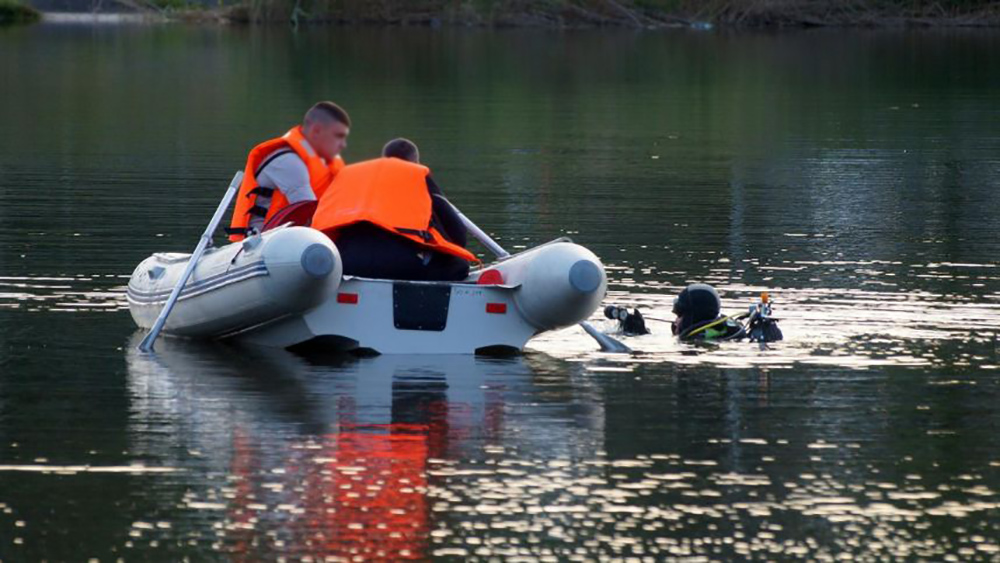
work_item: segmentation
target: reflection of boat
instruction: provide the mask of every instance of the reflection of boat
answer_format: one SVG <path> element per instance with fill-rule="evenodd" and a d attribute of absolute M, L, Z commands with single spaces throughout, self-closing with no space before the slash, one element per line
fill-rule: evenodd
<path fill-rule="evenodd" d="M 545 385 L 542 396 L 558 405 L 566 402 L 566 412 L 555 410 L 548 431 L 557 433 L 583 428 L 589 433 L 602 427 L 599 406 L 583 409 L 565 378 L 580 367 L 541 353 L 499 358 L 468 355 L 302 356 L 278 349 L 256 349 L 219 343 L 166 339 L 158 344 L 156 355 L 147 355 L 132 349 L 126 351 L 133 415 L 132 424 L 143 439 L 189 440 L 188 446 L 203 450 L 217 446 L 197 443 L 205 433 L 228 433 L 238 426 L 268 433 L 285 424 L 294 424 L 298 429 L 310 433 L 339 428 L 344 424 L 387 424 L 417 420 L 426 414 L 420 407 L 430 401 L 448 405 L 451 427 L 459 423 L 476 427 L 463 434 L 482 434 L 484 421 L 502 422 L 497 417 L 520 407 L 507 403 L 500 412 L 487 413 L 505 397 L 514 397 L 516 403 L 538 403 L 539 385 Z M 534 442 L 535 433 L 520 434 L 520 447 L 550 450 L 561 445 L 547 441 Z M 143 435 L 147 419 L 150 424 L 170 423 L 172 430 Z M 521 410 L 512 411 L 520 417 L 506 423 L 517 426 L 527 419 Z M 564 429 L 550 428 L 565 422 L 570 426 Z"/>
<path fill-rule="evenodd" d="M 604 267 L 593 253 L 567 240 L 559 240 L 526 251 L 474 272 L 464 282 L 410 282 L 344 277 L 336 246 L 320 232 L 304 227 L 286 227 L 208 251 L 200 260 L 164 328 L 167 334 L 209 339 L 232 338 L 270 347 L 288 347 L 309 343 L 331 350 L 369 349 L 380 353 L 462 353 L 521 348 L 535 334 L 572 325 L 587 318 L 596 309 L 606 290 Z M 154 254 L 136 267 L 128 287 L 129 308 L 137 325 L 150 329 L 189 260 L 186 254 Z"/>
<path fill-rule="evenodd" d="M 536 371 L 566 373 L 573 366 L 542 355 L 497 359 L 466 355 L 416 356 L 395 355 L 363 358 L 304 359 L 280 350 L 234 354 L 230 346 L 173 340 L 161 342 L 157 355 L 143 354 L 130 347 L 126 356 L 131 394 L 130 452 L 162 463 L 223 476 L 186 484 L 187 493 L 176 502 L 197 508 L 207 498 L 226 515 L 223 524 L 231 551 L 249 550 L 266 558 L 271 551 L 301 555 L 393 560 L 428 559 L 436 516 L 429 490 L 439 484 L 432 472 L 455 459 L 478 459 L 495 446 L 531 458 L 577 447 L 594 451 L 593 436 L 603 439 L 603 417 L 601 408 L 552 391 L 539 392 Z M 544 409 L 546 424 L 534 424 L 518 410 L 541 399 L 554 402 Z"/>

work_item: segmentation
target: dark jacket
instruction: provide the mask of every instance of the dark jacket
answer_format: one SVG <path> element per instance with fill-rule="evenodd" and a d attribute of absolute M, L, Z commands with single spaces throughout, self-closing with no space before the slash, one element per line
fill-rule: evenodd
<path fill-rule="evenodd" d="M 432 177 L 428 175 L 427 180 L 428 191 L 432 199 L 432 223 L 445 237 L 448 241 L 459 245 L 463 247 L 467 247 L 467 231 L 462 221 L 452 206 L 447 200 L 442 190 L 434 181 Z"/>

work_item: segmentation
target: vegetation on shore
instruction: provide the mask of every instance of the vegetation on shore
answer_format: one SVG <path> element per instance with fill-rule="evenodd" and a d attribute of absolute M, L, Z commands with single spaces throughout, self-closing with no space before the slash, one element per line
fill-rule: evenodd
<path fill-rule="evenodd" d="M 1000 24 L 1000 3 L 996 0 L 244 0 L 220 14 L 229 21 L 249 23 L 285 22 L 301 23 L 314 22 L 350 24 L 440 25 L 570 27 L 616 26 L 638 28 L 654 28 L 678 26 L 774 27 L 845 26 L 923 26 L 946 25 L 983 26 Z"/>
<path fill-rule="evenodd" d="M 0 0 L 0 26 L 18 24 L 25 24 L 37 22 L 41 19 L 41 14 L 36 10 L 19 2 L 18 0 Z"/>

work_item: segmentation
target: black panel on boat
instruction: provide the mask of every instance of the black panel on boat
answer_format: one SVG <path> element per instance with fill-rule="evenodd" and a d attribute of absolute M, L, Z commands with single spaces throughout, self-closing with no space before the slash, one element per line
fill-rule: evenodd
<path fill-rule="evenodd" d="M 401 282 L 396 282 L 393 286 L 393 308 L 395 328 L 402 330 L 442 331 L 446 328 L 448 312 L 450 302 L 451 286 L 447 284 L 421 284 Z"/>

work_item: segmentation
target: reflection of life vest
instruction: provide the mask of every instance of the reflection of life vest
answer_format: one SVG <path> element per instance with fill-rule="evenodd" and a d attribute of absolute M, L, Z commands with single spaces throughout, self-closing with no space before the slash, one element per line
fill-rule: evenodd
<path fill-rule="evenodd" d="M 263 217 L 265 222 L 288 205 L 288 201 L 282 193 L 271 188 L 265 188 L 258 185 L 257 176 L 272 158 L 293 150 L 303 161 L 308 169 L 311 187 L 316 197 L 320 198 L 344 164 L 339 156 L 330 164 L 319 156 L 303 137 L 301 126 L 296 126 L 280 137 L 263 142 L 252 149 L 248 157 L 243 179 L 236 201 L 229 232 L 231 241 L 236 242 L 245 238 L 251 216 Z M 257 204 L 257 196 L 271 197 L 270 206 L 266 208 Z"/>
<path fill-rule="evenodd" d="M 460 246 L 450 242 L 432 225 L 432 201 L 427 186 L 427 178 L 430 172 L 427 167 L 395 158 L 379 158 L 346 166 L 337 175 L 320 201 L 312 223 L 313 228 L 323 231 L 334 239 L 340 229 L 362 222 L 368 222 L 432 250 L 456 256 L 471 262 L 479 262 L 475 255 Z"/>
<path fill-rule="evenodd" d="M 261 437 L 244 431 L 239 425 L 234 429 L 230 470 L 234 495 L 228 503 L 227 521 L 232 524 L 224 540 L 239 561 L 248 553 L 265 553 L 279 537 L 286 543 L 280 550 L 318 559 L 396 561 L 429 559 L 435 547 L 430 538 L 436 520 L 429 488 L 446 486 L 447 477 L 435 476 L 428 470 L 441 468 L 431 461 L 464 456 L 468 447 L 481 451 L 481 443 L 501 443 L 505 412 L 502 394 L 494 389 L 485 392 L 481 416 L 476 404 L 448 401 L 446 386 L 436 386 L 423 370 L 419 380 L 411 380 L 405 371 L 393 377 L 390 421 L 361 423 L 358 416 L 371 414 L 370 396 L 360 406 L 353 395 L 340 395 L 332 411 L 337 413 L 332 432 L 283 445 L 279 452 L 269 451 Z"/>

